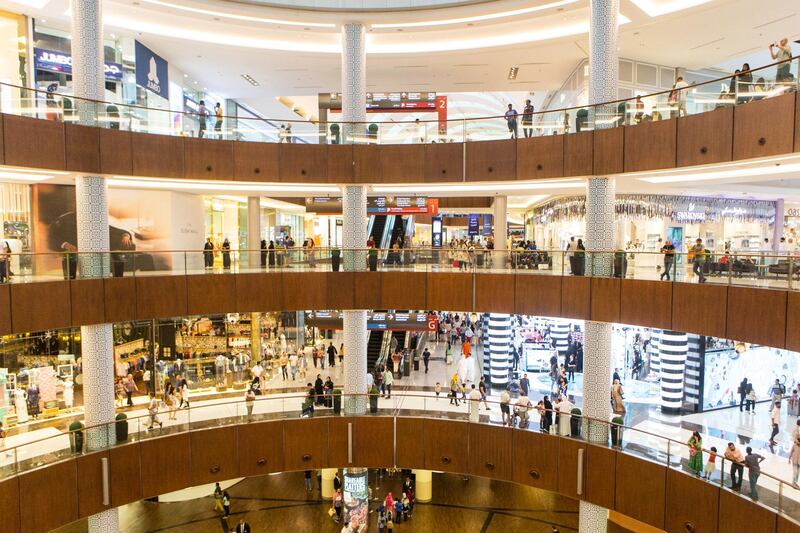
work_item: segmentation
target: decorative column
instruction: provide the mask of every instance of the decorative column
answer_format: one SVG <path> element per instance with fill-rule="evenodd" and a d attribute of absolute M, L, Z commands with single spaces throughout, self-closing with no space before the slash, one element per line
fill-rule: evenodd
<path fill-rule="evenodd" d="M 367 242 L 367 216 L 366 212 L 367 190 L 365 186 L 346 186 L 342 188 L 343 218 L 342 237 L 344 252 L 344 271 L 362 271 L 366 269 L 366 254 L 364 250 Z M 344 310 L 343 315 L 343 332 L 345 351 L 343 375 L 345 395 L 367 394 L 367 315 L 365 310 Z M 346 396 L 343 405 L 345 414 L 357 415 L 366 413 L 367 403 L 366 396 Z"/>
<path fill-rule="evenodd" d="M 779 252 L 780 240 L 784 235 L 785 210 L 784 203 L 784 199 L 780 198 L 775 201 L 775 219 L 773 227 L 773 234 L 772 238 L 773 248 L 773 252 Z"/>
<path fill-rule="evenodd" d="M 360 23 L 347 23 L 342 26 L 342 107 L 343 134 L 342 143 L 347 144 L 359 142 L 359 138 L 365 137 L 366 119 L 366 43 L 365 26 Z"/>
<path fill-rule="evenodd" d="M 338 469 L 334 468 L 330 468 L 326 469 L 321 469 L 321 498 L 329 500 L 333 498 L 334 492 L 334 483 L 333 481 Z"/>
<path fill-rule="evenodd" d="M 508 226 L 507 221 L 507 196 L 495 196 L 493 203 L 494 245 L 496 250 L 507 250 L 507 245 Z"/>
<path fill-rule="evenodd" d="M 83 382 L 84 424 L 88 427 L 103 424 L 110 424 L 98 429 L 87 431 L 87 449 L 92 450 L 102 449 L 115 443 L 114 421 L 115 417 L 114 390 L 113 332 L 111 323 L 81 327 Z M 107 199 L 107 188 L 105 178 L 93 176 L 77 176 L 75 184 L 76 200 L 77 237 L 81 278 L 103 278 L 109 276 L 109 233 Z M 115 532 L 119 530 L 118 510 L 114 508 L 89 516 L 88 529 L 90 533 L 101 532 Z"/>
<path fill-rule="evenodd" d="M 509 378 L 509 358 L 511 339 L 511 316 L 507 314 L 499 314 L 489 313 L 488 330 L 488 337 L 490 348 L 490 355 L 491 359 L 490 364 L 491 371 L 490 378 L 491 387 L 494 389 L 504 389 L 508 386 Z"/>
<path fill-rule="evenodd" d="M 688 349 L 688 337 L 686 333 L 667 330 L 663 330 L 660 335 L 659 344 L 659 353 L 661 377 L 661 413 L 675 414 L 679 413 L 683 402 L 684 386 L 684 378 Z"/>
<path fill-rule="evenodd" d="M 97 125 L 97 113 L 102 111 L 94 103 L 81 99 L 98 100 L 103 100 L 104 90 L 103 33 L 102 22 L 102 0 L 70 0 L 71 20 L 72 81 L 74 97 L 76 97 L 75 110 L 80 125 Z"/>
<path fill-rule="evenodd" d="M 583 414 L 600 422 L 585 424 L 584 430 L 588 441 L 608 443 L 608 427 L 604 422 L 610 420 L 611 410 L 609 399 L 611 371 L 611 350 L 612 328 L 610 323 L 587 321 L 585 325 Z M 589 68 L 590 76 L 589 97 L 590 105 L 617 100 L 618 69 L 618 26 L 619 0 L 590 0 L 590 53 Z M 588 180 L 585 223 L 586 247 L 590 250 L 615 250 L 615 179 L 606 177 L 593 177 Z M 608 509 L 581 500 L 579 506 L 579 533 L 606 533 Z M 613 276 L 613 252 L 601 254 L 588 254 L 586 271 L 593 276 Z M 612 104 L 609 109 L 592 108 L 591 113 L 595 130 L 616 126 L 616 110 Z"/>
<path fill-rule="evenodd" d="M 253 312 L 250 314 L 251 332 L 251 365 L 254 365 L 262 359 L 261 352 L 261 314 L 258 312 Z"/>
<path fill-rule="evenodd" d="M 251 270 L 260 268 L 260 243 L 261 239 L 260 208 L 260 197 L 256 196 L 254 197 L 248 197 L 248 208 L 247 206 L 248 222 L 247 247 L 248 251 L 248 266 Z"/>
<path fill-rule="evenodd" d="M 419 502 L 429 502 L 432 498 L 432 471 L 428 470 L 420 470 L 414 470 L 415 478 L 415 499 Z"/>

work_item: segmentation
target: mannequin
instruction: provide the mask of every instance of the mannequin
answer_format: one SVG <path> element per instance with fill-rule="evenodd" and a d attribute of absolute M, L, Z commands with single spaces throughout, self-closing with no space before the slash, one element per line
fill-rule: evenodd
<path fill-rule="evenodd" d="M 70 410 L 73 406 L 74 400 L 74 396 L 73 381 L 65 381 L 63 385 L 63 399 L 66 407 Z"/>
<path fill-rule="evenodd" d="M 27 398 L 25 390 L 21 389 L 16 389 L 14 392 L 14 400 L 17 419 L 17 423 L 24 423 L 28 422 L 29 418 L 27 406 Z"/>
<path fill-rule="evenodd" d="M 34 419 L 38 419 L 38 416 L 40 412 L 40 408 L 39 403 L 40 394 L 38 385 L 34 384 L 28 387 L 26 392 L 27 394 L 27 400 L 28 412 Z"/>

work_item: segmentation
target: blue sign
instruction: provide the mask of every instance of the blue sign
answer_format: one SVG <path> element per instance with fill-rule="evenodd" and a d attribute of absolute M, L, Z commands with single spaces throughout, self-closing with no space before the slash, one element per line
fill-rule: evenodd
<path fill-rule="evenodd" d="M 72 56 L 68 53 L 38 48 L 34 48 L 34 61 L 35 69 L 56 72 L 60 72 L 66 74 L 72 74 Z M 104 62 L 104 69 L 105 78 L 110 81 L 121 82 L 123 75 L 123 65 L 112 62 Z"/>
<path fill-rule="evenodd" d="M 135 43 L 135 60 L 136 84 L 164 98 L 169 98 L 168 88 L 169 84 L 168 75 L 168 65 L 167 61 L 163 59 L 137 40 Z"/>
<path fill-rule="evenodd" d="M 493 220 L 493 215 L 483 214 L 483 236 L 489 237 L 492 236 Z"/>
<path fill-rule="evenodd" d="M 468 214 L 468 235 L 473 236 L 477 236 L 479 233 L 479 228 L 480 224 L 479 219 L 479 214 Z"/>

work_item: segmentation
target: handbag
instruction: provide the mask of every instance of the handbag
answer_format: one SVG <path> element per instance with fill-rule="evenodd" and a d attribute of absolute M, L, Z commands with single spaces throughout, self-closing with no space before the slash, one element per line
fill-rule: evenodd
<path fill-rule="evenodd" d="M 333 517 L 335 513 L 335 510 L 331 507 L 330 509 L 329 507 L 328 513 L 329 517 Z"/>

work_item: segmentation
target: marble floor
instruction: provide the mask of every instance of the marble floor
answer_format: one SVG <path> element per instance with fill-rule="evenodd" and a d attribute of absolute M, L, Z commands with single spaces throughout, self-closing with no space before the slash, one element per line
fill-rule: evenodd
<path fill-rule="evenodd" d="M 244 479 L 227 488 L 231 497 L 231 516 L 226 519 L 213 509 L 212 486 L 204 497 L 196 493 L 187 494 L 185 500 L 172 500 L 168 502 L 141 501 L 120 508 L 120 530 L 129 533 L 175 532 L 188 531 L 206 533 L 232 530 L 241 518 L 250 524 L 252 532 L 283 531 L 338 533 L 342 528 L 328 516 L 330 502 L 321 499 L 317 478 L 313 479 L 312 492 L 305 491 L 302 471 Z M 395 524 L 394 531 L 428 531 L 461 533 L 470 531 L 492 533 L 506 533 L 510 531 L 525 531 L 529 533 L 551 533 L 553 525 L 563 533 L 577 531 L 577 502 L 554 493 L 528 487 L 476 478 L 434 473 L 431 502 L 417 504 L 409 521 Z M 389 490 L 399 495 L 403 478 L 399 472 L 390 476 L 384 472 L 380 478 L 377 470 L 370 470 L 368 475 L 371 498 L 370 531 L 378 531 L 375 511 Z M 61 533 L 76 533 L 85 531 L 86 520 L 55 530 Z"/>

